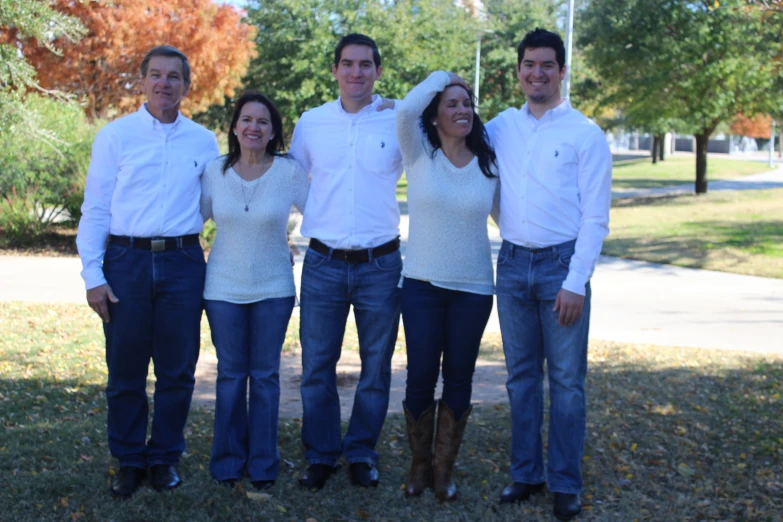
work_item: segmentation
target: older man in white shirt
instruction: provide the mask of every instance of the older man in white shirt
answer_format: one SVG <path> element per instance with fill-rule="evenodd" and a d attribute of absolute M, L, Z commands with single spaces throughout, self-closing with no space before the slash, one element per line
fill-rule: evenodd
<path fill-rule="evenodd" d="M 378 111 L 384 100 L 373 94 L 373 86 L 381 74 L 381 59 L 375 41 L 364 35 L 352 34 L 343 37 L 336 48 L 332 71 L 341 92 L 338 99 L 304 113 L 295 128 L 290 153 L 311 176 L 312 180 L 301 231 L 303 235 L 311 238 L 302 272 L 300 334 L 302 345 L 303 374 L 301 384 L 303 407 L 302 435 L 308 467 L 299 483 L 302 488 L 320 489 L 337 468 L 338 459 L 342 453 L 349 463 L 352 483 L 363 487 L 378 486 L 376 445 L 387 413 L 391 376 L 391 359 L 398 331 L 400 303 L 398 286 L 402 263 L 399 248 L 399 211 L 396 199 L 396 184 L 401 174 L 401 158 L 396 139 L 394 110 Z M 336 365 L 339 360 L 347 317 L 352 305 L 359 337 L 362 368 L 347 434 L 341 442 L 340 405 L 336 382 Z"/>
<path fill-rule="evenodd" d="M 508 372 L 507 387 L 512 411 L 512 484 L 503 490 L 501 502 L 523 501 L 546 486 L 554 493 L 554 516 L 569 521 L 581 512 L 579 495 L 582 485 L 580 466 L 585 438 L 586 416 L 585 383 L 590 302 L 590 280 L 608 229 L 611 189 L 611 154 L 602 130 L 560 97 L 560 83 L 565 74 L 565 48 L 559 35 L 538 28 L 528 33 L 519 45 L 517 75 L 528 102 L 520 109 L 510 108 L 488 123 L 487 129 L 498 158 L 501 182 L 500 229 L 503 242 L 498 258 L 497 277 L 498 311 Z M 548 460 L 545 472 L 541 431 L 543 416 L 543 366 L 546 359 L 550 388 L 550 410 Z"/>
<path fill-rule="evenodd" d="M 183 431 L 189 410 L 199 349 L 205 262 L 198 238 L 203 222 L 199 211 L 200 176 L 207 161 L 219 155 L 215 134 L 181 115 L 178 108 L 190 85 L 190 67 L 185 54 L 170 46 L 159 46 L 150 50 L 141 63 L 142 87 L 148 101 L 136 112 L 112 122 L 99 132 L 94 142 L 76 244 L 82 261 L 88 304 L 103 320 L 106 340 L 108 424 L 109 451 L 119 460 L 120 468 L 110 490 L 115 497 L 131 497 L 151 467 L 153 487 L 159 491 L 175 488 L 181 483 L 176 466 L 185 446 Z M 147 441 L 148 405 L 146 382 L 150 358 L 154 363 L 156 379 L 151 437 Z"/>

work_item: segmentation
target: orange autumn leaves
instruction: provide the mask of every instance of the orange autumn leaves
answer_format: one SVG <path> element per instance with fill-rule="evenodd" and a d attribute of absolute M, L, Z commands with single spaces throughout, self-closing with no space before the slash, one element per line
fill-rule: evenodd
<path fill-rule="evenodd" d="M 183 100 L 182 111 L 187 114 L 203 111 L 213 104 L 223 103 L 225 96 L 232 96 L 238 87 L 251 59 L 255 54 L 255 28 L 242 22 L 242 13 L 230 5 L 218 5 L 209 0 L 114 0 L 110 2 L 74 2 L 70 0 L 52 0 L 54 9 L 78 17 L 88 30 L 88 34 L 77 43 L 54 41 L 55 46 L 62 50 L 62 56 L 57 56 L 33 41 L 22 42 L 23 53 L 36 68 L 40 85 L 47 89 L 55 89 L 75 95 L 84 100 L 86 113 L 91 118 L 109 117 L 133 111 L 144 101 L 140 89 L 139 67 L 145 52 L 155 45 L 172 45 L 187 54 L 192 68 L 192 85 L 188 96 Z"/>
<path fill-rule="evenodd" d="M 772 119 L 770 115 L 759 114 L 752 117 L 748 117 L 739 113 L 735 118 L 731 126 L 731 133 L 735 135 L 744 136 L 755 138 L 770 138 Z"/>

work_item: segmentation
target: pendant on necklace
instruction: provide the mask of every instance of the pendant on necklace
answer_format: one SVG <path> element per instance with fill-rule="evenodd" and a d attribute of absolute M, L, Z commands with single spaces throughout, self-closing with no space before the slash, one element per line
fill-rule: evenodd
<path fill-rule="evenodd" d="M 244 209 L 247 213 L 249 209 L 248 205 L 245 205 Z"/>

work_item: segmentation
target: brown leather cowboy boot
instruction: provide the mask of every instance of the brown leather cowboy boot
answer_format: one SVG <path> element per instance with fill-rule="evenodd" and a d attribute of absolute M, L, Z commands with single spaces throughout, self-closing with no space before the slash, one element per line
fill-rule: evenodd
<path fill-rule="evenodd" d="M 432 447 L 434 431 L 434 422 L 436 407 L 435 402 L 415 420 L 407 408 L 404 400 L 403 407 L 405 413 L 407 436 L 411 452 L 411 466 L 409 478 L 406 485 L 405 492 L 406 496 L 418 496 L 427 488 L 433 485 L 432 469 Z"/>
<path fill-rule="evenodd" d="M 472 410 L 472 405 L 460 419 L 456 420 L 454 414 L 443 400 L 439 400 L 437 430 L 434 447 L 433 470 L 434 489 L 437 500 L 441 502 L 457 500 L 457 489 L 452 479 L 453 468 L 462 440 L 469 415 Z"/>

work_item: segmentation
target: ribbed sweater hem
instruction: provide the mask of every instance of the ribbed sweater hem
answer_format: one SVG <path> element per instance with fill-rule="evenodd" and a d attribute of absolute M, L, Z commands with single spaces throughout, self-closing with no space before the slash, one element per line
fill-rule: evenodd
<path fill-rule="evenodd" d="M 225 301 L 234 304 L 249 304 L 268 299 L 290 297 L 295 296 L 295 291 L 286 290 L 283 291 L 258 294 L 251 297 L 241 296 L 237 296 L 222 294 L 204 292 L 204 299 L 206 300 Z"/>
<path fill-rule="evenodd" d="M 435 281 L 441 283 L 470 284 L 485 285 L 494 287 L 494 282 L 492 278 L 486 279 L 465 278 L 445 277 L 441 274 L 433 274 L 411 271 L 403 269 L 402 274 L 403 277 L 428 281 Z"/>

